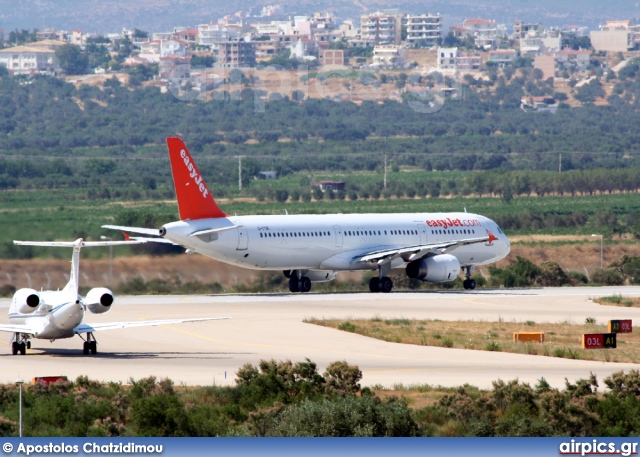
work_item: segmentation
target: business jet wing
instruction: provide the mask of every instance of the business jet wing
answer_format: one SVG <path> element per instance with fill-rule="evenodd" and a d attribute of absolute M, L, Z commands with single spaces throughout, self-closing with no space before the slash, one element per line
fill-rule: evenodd
<path fill-rule="evenodd" d="M 0 331 L 6 332 L 17 333 L 33 334 L 35 331 L 31 326 L 23 324 L 0 324 Z"/>
<path fill-rule="evenodd" d="M 352 263 L 365 262 L 376 263 L 382 263 L 401 257 L 407 262 L 422 258 L 430 253 L 446 250 L 450 251 L 462 246 L 490 241 L 490 237 L 486 237 L 461 240 L 455 240 L 439 243 L 420 245 L 408 246 L 400 248 L 387 249 L 369 252 L 357 255 L 352 258 Z"/>
<path fill-rule="evenodd" d="M 177 324 L 189 322 L 196 322 L 214 320 L 219 320 L 230 319 L 230 317 L 216 317 L 214 318 L 191 318 L 177 319 L 155 320 L 144 321 L 122 322 L 100 323 L 89 324 L 87 323 L 83 323 L 74 328 L 74 333 L 79 334 L 107 330 L 122 329 L 139 327 Z"/>

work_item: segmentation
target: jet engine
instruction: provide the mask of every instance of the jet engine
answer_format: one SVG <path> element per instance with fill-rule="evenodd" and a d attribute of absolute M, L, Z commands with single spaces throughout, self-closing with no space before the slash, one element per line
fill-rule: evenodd
<path fill-rule="evenodd" d="M 86 294 L 84 301 L 89 311 L 95 314 L 101 314 L 109 311 L 114 300 L 113 292 L 106 288 L 93 288 Z"/>
<path fill-rule="evenodd" d="M 40 298 L 36 290 L 27 288 L 22 288 L 15 293 L 13 297 L 13 303 L 16 310 L 20 313 L 24 314 L 28 314 L 32 313 L 36 310 L 40 303 Z"/>
<path fill-rule="evenodd" d="M 420 260 L 413 261 L 406 266 L 406 273 L 409 278 L 432 282 L 446 282 L 455 280 L 461 271 L 461 267 L 459 261 L 455 256 L 448 254 L 442 254 Z"/>

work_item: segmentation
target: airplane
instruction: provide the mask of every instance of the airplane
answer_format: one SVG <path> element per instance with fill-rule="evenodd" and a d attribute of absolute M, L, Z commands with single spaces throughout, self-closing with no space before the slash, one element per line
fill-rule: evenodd
<path fill-rule="evenodd" d="M 14 295 L 9 308 L 9 324 L 0 324 L 0 331 L 13 333 L 11 343 L 13 355 L 26 354 L 26 349 L 31 349 L 31 338 L 53 340 L 73 337 L 77 335 L 84 340 L 83 351 L 84 355 L 97 353 L 97 342 L 93 334 L 98 331 L 147 326 L 152 326 L 225 319 L 230 317 L 190 318 L 126 322 L 94 323 L 83 323 L 86 309 L 95 314 L 107 313 L 112 307 L 115 298 L 111 290 L 103 287 L 92 288 L 83 299 L 78 293 L 78 287 L 80 252 L 83 247 L 107 246 L 144 243 L 144 240 L 87 242 L 80 238 L 73 242 L 49 242 L 13 241 L 17 245 L 72 247 L 73 251 L 69 281 L 62 290 L 52 291 L 38 291 L 28 288 L 20 288 Z M 86 339 L 81 335 L 86 334 Z"/>
<path fill-rule="evenodd" d="M 393 288 L 393 281 L 388 276 L 392 269 L 403 268 L 409 278 L 439 283 L 455 280 L 461 271 L 465 272 L 464 289 L 475 289 L 477 283 L 470 275 L 475 266 L 493 263 L 507 256 L 510 250 L 510 241 L 495 222 L 484 216 L 465 212 L 445 213 L 282 215 L 265 215 L 231 216 L 220 210 L 182 138 L 168 136 L 167 143 L 176 193 L 180 220 L 163 225 L 160 229 L 106 225 L 102 227 L 145 235 L 129 239 L 170 243 L 186 247 L 186 253 L 198 253 L 226 263 L 257 270 L 282 270 L 289 281 L 289 291 L 294 292 L 310 292 L 312 283 L 333 280 L 339 271 L 371 270 L 379 273 L 369 281 L 369 291 L 389 293 Z"/>

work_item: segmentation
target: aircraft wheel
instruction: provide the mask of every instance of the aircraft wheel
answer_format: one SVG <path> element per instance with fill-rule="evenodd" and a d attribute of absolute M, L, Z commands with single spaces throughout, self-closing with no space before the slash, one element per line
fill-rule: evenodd
<path fill-rule="evenodd" d="M 12 353 L 13 355 L 17 355 L 18 353 L 18 344 L 17 342 L 13 342 L 12 345 Z"/>
<path fill-rule="evenodd" d="M 19 346 L 18 349 L 21 355 L 25 355 L 26 353 L 26 344 L 23 342 L 18 345 Z"/>
<path fill-rule="evenodd" d="M 473 279 L 469 279 L 469 289 L 473 290 L 474 289 L 476 288 L 476 281 Z"/>
<path fill-rule="evenodd" d="M 376 293 L 380 291 L 380 282 L 379 278 L 375 277 L 372 277 L 369 282 L 369 286 L 370 292 Z"/>
<path fill-rule="evenodd" d="M 92 341 L 91 340 L 89 349 L 91 353 L 95 355 L 97 352 L 97 343 L 96 341 Z"/>
<path fill-rule="evenodd" d="M 291 277 L 289 280 L 289 290 L 294 293 L 300 291 L 299 288 L 299 283 L 297 277 Z"/>
<path fill-rule="evenodd" d="M 465 279 L 463 282 L 463 286 L 465 290 L 469 289 L 469 279 Z"/>
<path fill-rule="evenodd" d="M 31 349 L 31 342 L 29 341 L 26 342 L 26 347 L 27 349 Z"/>
<path fill-rule="evenodd" d="M 384 277 L 380 279 L 380 283 L 379 287 L 380 291 L 384 293 L 390 293 L 393 287 L 393 281 L 388 277 Z"/>
<path fill-rule="evenodd" d="M 89 344 L 88 342 L 84 342 L 83 347 L 83 353 L 84 355 L 88 355 L 89 353 Z"/>
<path fill-rule="evenodd" d="M 309 278 L 304 276 L 299 280 L 298 287 L 299 291 L 303 293 L 309 292 L 311 289 L 311 282 Z"/>

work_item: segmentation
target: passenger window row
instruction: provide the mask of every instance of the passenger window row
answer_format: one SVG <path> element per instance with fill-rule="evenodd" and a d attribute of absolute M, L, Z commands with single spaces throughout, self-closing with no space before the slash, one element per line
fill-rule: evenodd
<path fill-rule="evenodd" d="M 272 237 L 270 238 L 303 237 L 319 237 L 330 236 L 330 232 L 326 231 L 321 231 L 319 232 L 315 231 L 313 232 L 260 232 L 260 237 L 263 238 Z"/>
<path fill-rule="evenodd" d="M 462 230 L 456 229 L 452 229 L 450 230 L 431 230 L 431 234 L 475 234 L 475 230 L 471 229 L 460 229 Z"/>

